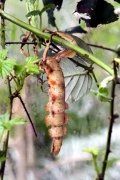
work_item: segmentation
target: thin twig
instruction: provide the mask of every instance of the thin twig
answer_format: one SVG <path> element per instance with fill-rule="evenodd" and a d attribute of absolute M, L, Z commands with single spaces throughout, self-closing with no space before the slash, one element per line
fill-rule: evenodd
<path fill-rule="evenodd" d="M 92 75 L 93 77 L 97 87 L 99 88 L 99 85 L 96 77 L 94 71 L 92 71 Z"/>
<path fill-rule="evenodd" d="M 110 120 L 109 125 L 108 134 L 106 148 L 105 154 L 103 162 L 102 171 L 98 179 L 99 180 L 104 180 L 105 173 L 107 165 L 109 153 L 112 151 L 110 150 L 111 144 L 111 139 L 113 126 L 115 118 L 114 111 L 115 95 L 116 80 L 117 76 L 116 63 L 117 62 L 113 62 L 113 65 L 115 77 L 113 81 L 112 80 L 112 84 L 111 99 L 112 97 L 110 108 L 110 117 L 109 122 Z"/>
<path fill-rule="evenodd" d="M 24 103 L 20 95 L 16 96 L 18 97 L 22 105 L 23 106 L 26 113 L 32 126 L 33 130 L 35 134 L 36 137 L 37 135 L 37 133 L 31 118 Z"/>
<path fill-rule="evenodd" d="M 5 49 L 5 20 L 3 16 L 1 16 L 1 30 L 2 28 L 1 33 L 1 43 L 2 49 Z M 0 9 L 4 10 L 5 2 L 1 2 L 0 7 Z"/>
<path fill-rule="evenodd" d="M 99 45 L 98 45 L 87 43 L 87 45 L 97 48 L 103 49 L 106 50 L 111 51 L 115 53 L 117 53 L 117 51 L 113 49 L 109 48 Z"/>
<path fill-rule="evenodd" d="M 33 44 L 37 45 L 37 43 L 35 42 L 5 42 L 5 45 L 10 44 Z"/>
<path fill-rule="evenodd" d="M 9 93 L 10 102 L 9 105 L 9 122 L 11 120 L 12 114 L 13 101 L 12 94 L 11 86 L 10 81 L 8 76 L 7 80 Z M 9 136 L 9 132 L 10 131 L 6 130 L 6 134 L 3 147 L 4 155 L 5 158 L 7 155 L 8 146 Z M 6 160 L 2 162 L 1 165 L 0 173 L 1 175 L 1 180 L 3 180 L 5 168 L 6 162 Z"/>
<path fill-rule="evenodd" d="M 5 21 L 4 17 L 1 16 L 1 30 L 2 28 L 1 35 L 1 43 L 2 49 L 5 49 Z M 2 151 L 4 152 L 4 157 L 6 158 L 7 155 L 8 145 L 9 136 L 9 132 L 10 131 L 6 130 L 6 134 L 4 140 L 3 147 Z M 12 113 L 12 105 L 11 92 L 11 88 L 10 84 L 9 77 L 7 78 L 9 93 L 10 99 L 9 110 L 10 114 L 9 115 L 9 120 L 11 119 Z M 4 176 L 6 162 L 6 159 L 5 160 L 5 161 L 1 162 L 0 175 L 0 179 L 3 180 Z M 5 0 L 1 2 L 0 5 L 0 9 L 4 10 L 5 4 Z"/>

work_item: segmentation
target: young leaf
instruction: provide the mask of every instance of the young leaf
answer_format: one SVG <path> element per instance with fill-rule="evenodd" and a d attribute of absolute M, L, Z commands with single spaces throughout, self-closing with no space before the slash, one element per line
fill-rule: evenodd
<path fill-rule="evenodd" d="M 84 147 L 83 152 L 88 152 L 94 156 L 97 156 L 99 153 L 99 149 L 97 148 L 85 148 Z"/>
<path fill-rule="evenodd" d="M 26 60 L 27 63 L 34 63 L 38 62 L 39 58 L 35 56 L 33 57 L 27 57 Z"/>
<path fill-rule="evenodd" d="M 29 74 L 39 74 L 40 72 L 40 71 L 37 65 L 33 64 L 37 62 L 38 62 L 39 58 L 38 60 L 38 57 L 28 57 L 27 59 L 26 57 L 26 62 L 27 62 L 25 67 L 26 67 L 28 75 Z"/>
<path fill-rule="evenodd" d="M 0 162 L 2 162 L 6 160 L 6 157 L 2 156 L 4 157 L 0 157 Z"/>
<path fill-rule="evenodd" d="M 32 10 L 34 11 L 30 11 L 26 16 L 27 17 L 40 15 L 41 11 L 39 10 Z"/>
<path fill-rule="evenodd" d="M 36 65 L 29 63 L 26 65 L 27 73 L 30 74 L 39 74 L 40 72 L 40 71 L 37 65 Z"/>
<path fill-rule="evenodd" d="M 120 159 L 116 158 L 111 158 L 113 159 L 109 159 L 107 162 L 107 169 L 112 167 L 114 165 L 116 165 L 114 164 L 118 161 L 120 161 Z"/>
<path fill-rule="evenodd" d="M 10 121 L 12 125 L 25 124 L 27 121 L 25 119 L 18 117 L 16 117 L 14 118 Z"/>
<path fill-rule="evenodd" d="M 16 117 L 18 118 L 13 118 L 13 119 L 4 123 L 3 125 L 5 129 L 10 130 L 11 128 L 12 127 L 16 125 L 22 124 L 26 123 L 26 120 L 22 118 L 20 118 Z"/>
<path fill-rule="evenodd" d="M 43 7 L 44 8 L 40 11 L 40 15 L 41 14 L 49 9 L 54 8 L 55 8 L 55 5 L 50 3 L 50 4 L 47 5 Z"/>
<path fill-rule="evenodd" d="M 45 6 L 44 6 L 42 10 L 41 11 L 39 10 L 34 10 L 28 13 L 26 16 L 27 17 L 33 16 L 42 15 L 42 13 L 46 11 L 51 8 L 54 8 L 56 6 L 53 4 L 49 4 Z"/>
<path fill-rule="evenodd" d="M 9 113 L 5 113 L 7 114 L 0 115 L 0 125 L 9 120 Z"/>
<path fill-rule="evenodd" d="M 7 57 L 8 51 L 7 49 L 4 49 L 0 51 L 0 61 L 5 59 Z"/>
<path fill-rule="evenodd" d="M 10 75 L 9 74 L 13 69 L 13 68 L 16 63 L 17 62 L 13 59 L 9 59 L 5 60 L 0 60 L 0 75 L 2 78 L 6 78 L 8 76 L 6 75 Z"/>
<path fill-rule="evenodd" d="M 15 75 L 19 77 L 20 76 L 24 73 L 25 73 L 26 70 L 24 65 L 22 65 L 18 64 L 14 66 L 14 69 Z"/>
<path fill-rule="evenodd" d="M 97 91 L 92 90 L 92 91 L 96 96 L 97 94 L 98 99 L 103 102 L 106 102 L 111 101 L 111 97 L 108 96 L 109 92 L 108 91 L 108 83 L 112 81 L 114 78 L 113 76 L 109 76 L 106 78 L 101 82 L 99 87 Z"/>
<path fill-rule="evenodd" d="M 4 123 L 8 121 L 9 119 L 9 114 L 8 113 L 1 115 L 0 116 L 0 140 L 4 132 L 5 128 L 4 127 Z"/>
<path fill-rule="evenodd" d="M 58 11 L 59 9 L 60 11 L 63 1 L 64 0 L 43 0 L 44 7 L 45 6 L 49 3 L 55 4 L 55 5 Z"/>

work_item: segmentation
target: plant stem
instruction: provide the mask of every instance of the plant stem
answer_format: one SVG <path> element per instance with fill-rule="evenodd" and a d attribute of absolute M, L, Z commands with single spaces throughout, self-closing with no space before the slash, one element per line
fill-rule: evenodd
<path fill-rule="evenodd" d="M 42 30 L 42 15 L 39 15 L 40 21 L 40 30 Z"/>
<path fill-rule="evenodd" d="M 116 62 L 113 62 L 114 66 L 114 71 L 115 77 L 112 82 L 112 86 L 111 97 L 112 98 L 110 108 L 110 117 L 109 122 L 110 120 L 109 125 L 108 134 L 106 148 L 105 154 L 103 162 L 102 171 L 98 179 L 96 180 L 104 180 L 105 173 L 107 165 L 109 153 L 112 151 L 110 150 L 111 142 L 112 130 L 115 118 L 114 114 L 114 110 L 115 96 L 116 78 L 117 80 L 116 67 Z"/>
<path fill-rule="evenodd" d="M 5 21 L 3 16 L 1 16 L 1 30 L 2 28 L 1 33 L 1 45 L 2 49 L 5 49 Z M 1 3 L 0 7 L 3 11 L 4 9 L 4 7 L 5 3 Z"/>
<path fill-rule="evenodd" d="M 9 78 L 8 76 L 7 80 L 9 92 L 10 101 L 9 108 L 9 120 L 11 120 L 12 114 L 13 101 L 11 87 Z M 9 136 L 9 132 L 10 131 L 6 130 L 6 134 L 3 147 L 4 155 L 5 158 L 7 156 L 8 144 Z M 2 162 L 1 165 L 0 173 L 1 175 L 1 180 L 3 180 L 4 176 L 5 167 L 6 163 L 6 160 Z"/>
<path fill-rule="evenodd" d="M 87 45 L 97 48 L 103 49 L 106 50 L 111 51 L 115 53 L 117 53 L 117 51 L 113 49 L 109 48 L 99 45 L 98 45 L 87 43 Z"/>
<path fill-rule="evenodd" d="M 2 49 L 5 49 L 5 19 L 2 15 L 1 18 L 1 30 L 2 28 L 1 33 L 1 45 Z M 9 136 L 9 131 L 6 130 L 5 134 L 6 132 L 5 136 L 2 150 L 4 153 L 4 157 L 8 156 L 7 155 L 8 144 Z M 5 168 L 6 160 L 2 162 L 1 161 L 0 174 L 0 179 L 3 180 Z M 1 1 L 0 7 L 3 11 L 4 10 L 5 2 L 4 0 L 2 3 Z M 11 99 L 10 102 L 10 110 L 12 108 L 11 103 Z M 9 121 L 11 119 L 11 115 L 12 115 L 10 112 Z"/>
<path fill-rule="evenodd" d="M 108 65 L 101 61 L 93 55 L 89 53 L 83 49 L 77 46 L 73 45 L 73 43 L 71 43 L 59 37 L 55 36 L 53 36 L 52 39 L 52 41 L 58 44 L 74 51 L 79 55 L 83 57 L 87 57 L 90 60 L 95 63 L 110 74 L 110 75 L 114 75 L 114 73 L 113 69 L 108 66 Z M 22 27 L 27 30 L 32 32 L 38 36 L 38 37 L 43 38 L 48 40 L 49 39 L 50 39 L 51 34 L 43 32 L 36 28 L 31 26 L 28 24 L 8 14 L 1 10 L 0 11 L 0 15 L 7 19 L 8 20 L 21 27 Z"/>
<path fill-rule="evenodd" d="M 31 124 L 36 137 L 37 137 L 37 133 L 31 118 L 29 114 L 23 101 L 20 95 L 16 96 L 18 97 L 27 115 Z"/>
<path fill-rule="evenodd" d="M 85 70 L 85 71 L 78 73 L 68 75 L 64 76 L 66 78 L 75 76 L 79 76 L 86 75 L 88 72 L 88 70 Z"/>
<path fill-rule="evenodd" d="M 92 154 L 93 158 L 93 161 L 95 170 L 97 173 L 98 176 L 99 174 L 99 170 L 97 162 L 97 156 L 93 155 Z"/>

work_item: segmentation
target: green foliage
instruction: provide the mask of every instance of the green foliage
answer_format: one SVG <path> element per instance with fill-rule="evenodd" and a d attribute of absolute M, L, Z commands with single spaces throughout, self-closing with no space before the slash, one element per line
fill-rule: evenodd
<path fill-rule="evenodd" d="M 37 16 L 37 15 L 41 16 L 43 12 L 47 11 L 47 10 L 55 7 L 55 5 L 53 4 L 49 4 L 45 6 L 40 10 L 34 10 L 29 12 L 26 16 L 27 17 L 33 16 Z"/>
<path fill-rule="evenodd" d="M 14 118 L 9 121 L 5 122 L 3 125 L 5 129 L 10 130 L 13 126 L 21 124 L 25 124 L 26 122 L 26 120 L 22 118 L 18 117 L 16 118 Z"/>
<path fill-rule="evenodd" d="M 15 81 L 18 91 L 18 92 L 22 89 L 25 79 L 28 75 L 39 74 L 40 74 L 40 70 L 36 64 L 34 63 L 38 62 L 39 58 L 38 60 L 38 57 L 34 56 L 36 57 L 27 57 L 25 60 L 25 65 L 17 64 L 14 66 L 14 69 L 15 77 L 13 77 L 14 82 Z"/>
<path fill-rule="evenodd" d="M 25 74 L 26 71 L 24 70 L 26 69 L 24 65 L 18 64 L 17 63 L 14 67 L 14 71 L 16 76 L 19 77 Z"/>
<path fill-rule="evenodd" d="M 110 68 L 109 66 L 101 61 L 102 60 L 98 61 L 97 56 L 93 56 L 91 50 L 88 45 L 78 38 L 77 40 L 78 46 L 82 48 L 78 53 L 79 57 L 77 56 L 71 60 L 77 61 L 75 64 L 67 59 L 62 62 L 63 64 L 64 74 L 66 78 L 66 86 L 68 99 L 73 100 L 71 101 L 77 100 L 84 94 L 90 90 L 92 84 L 92 80 L 91 76 L 93 68 L 91 69 L 93 62 L 97 64 L 102 68 L 108 72 L 113 75 L 113 76 L 107 78 L 103 80 L 100 84 L 98 89 L 95 93 L 99 100 L 103 102 L 107 102 L 112 99 L 109 95 L 108 83 L 114 79 L 114 73 L 112 68 L 108 71 L 106 67 Z M 14 86 L 15 92 L 19 93 L 23 86 L 26 77 L 30 75 L 36 74 L 40 74 L 40 70 L 36 64 L 39 59 L 36 57 L 29 57 L 25 59 L 25 65 L 17 64 L 15 59 L 7 59 L 8 51 L 4 49 L 0 54 L 0 76 L 3 78 L 10 77 L 10 80 L 14 81 Z M 37 15 L 41 17 L 43 14 L 43 12 L 53 9 L 55 6 L 51 4 L 46 5 L 39 11 L 38 4 L 38 0 L 34 1 L 35 0 L 26 0 L 28 13 L 26 16 L 31 18 L 30 24 L 37 27 L 36 18 Z M 25 120 L 21 118 L 14 118 L 9 121 L 9 114 L 8 113 L 0 116 L 0 137 L 2 138 L 4 131 L 8 131 L 14 126 L 18 124 L 24 124 Z M 35 34 L 37 38 L 49 39 L 50 35 L 46 38 L 44 34 L 46 34 L 38 30 L 27 24 L 24 24 L 23 22 L 6 15 L 5 19 L 6 18 L 10 19 L 10 21 L 17 23 L 22 27 L 30 31 Z M 92 155 L 93 159 L 94 166 L 98 176 L 99 176 L 100 172 L 97 163 L 97 158 L 99 153 L 99 149 L 95 148 L 85 148 L 83 151 L 88 152 Z M 113 7 L 110 8 L 105 6 L 104 9 L 104 14 L 105 18 L 103 17 L 104 23 L 109 23 L 117 19 L 115 14 L 114 16 L 115 18 L 112 18 L 112 14 L 106 12 L 108 11 L 113 13 Z M 93 18 L 91 15 L 90 21 L 92 21 L 97 17 L 96 13 L 94 14 L 94 10 L 95 3 L 91 4 L 90 1 L 85 0 L 91 5 L 94 5 L 90 10 L 88 6 L 87 10 L 93 11 Z M 60 38 L 53 36 L 53 42 L 61 45 Z M 4 155 L 4 151 L 0 151 L 0 157 L 1 157 L 0 161 L 4 161 L 5 159 Z M 81 130 L 81 127 L 79 127 L 76 119 L 80 119 L 75 115 L 74 125 Z M 96 27 L 98 24 L 103 23 L 103 21 L 98 22 L 94 22 L 95 24 L 91 27 Z M 40 114 L 37 118 L 37 121 L 40 115 L 41 122 L 44 116 Z M 13 31 L 11 35 L 13 40 L 14 39 L 15 32 Z M 42 21 L 40 18 L 40 28 L 43 27 Z M 65 44 L 68 49 L 72 47 L 72 44 L 70 47 Z M 111 14 L 111 18 L 109 21 L 109 14 Z M 82 53 L 82 49 L 87 51 Z M 36 113 L 36 105 L 35 109 L 33 113 Z M 114 158 L 110 165 L 114 163 Z M 16 93 L 12 93 L 10 99 L 14 94 Z M 118 59 L 114 60 L 119 63 Z M 95 11 L 99 14 L 100 16 L 99 11 Z M 3 17 L 6 14 L 2 13 Z M 87 23 L 90 20 L 86 19 Z M 99 62 L 103 63 L 101 66 Z M 98 7 L 98 10 L 102 9 Z M 85 10 L 87 8 L 81 8 Z M 55 23 L 55 18 L 53 18 L 53 19 Z M 88 51 L 91 54 L 87 54 Z M 82 127 L 83 123 L 82 121 L 81 125 Z M 80 63 L 79 65 L 76 63 Z M 41 123 L 39 126 L 41 127 Z M 63 45 L 64 47 L 64 40 Z M 109 166 L 109 160 L 108 163 Z M 95 2 L 97 1 L 92 1 Z M 62 30 L 61 26 L 60 27 Z M 87 101 L 86 104 L 87 106 Z M 106 10 L 107 7 L 107 11 Z"/>
<path fill-rule="evenodd" d="M 6 50 L 1 50 L 0 53 L 0 75 L 2 78 L 6 78 L 11 72 L 12 71 L 14 66 L 16 63 L 17 62 L 13 59 L 7 59 L 6 61 L 6 57 L 8 53 L 8 51 Z"/>
<path fill-rule="evenodd" d="M 99 149 L 97 148 L 84 148 L 83 151 L 86 152 L 90 153 L 92 156 L 93 160 L 94 168 L 98 176 L 99 176 L 100 170 L 99 172 L 99 167 L 97 162 L 97 158 L 99 153 Z"/>
<path fill-rule="evenodd" d="M 98 156 L 99 152 L 99 149 L 97 148 L 85 148 L 84 147 L 83 152 L 87 152 L 91 154 L 93 155 L 91 156 Z"/>
<path fill-rule="evenodd" d="M 107 169 L 111 168 L 116 162 L 120 160 L 120 159 L 116 158 L 112 158 L 108 160 L 107 165 Z"/>
<path fill-rule="evenodd" d="M 9 113 L 5 113 L 7 114 L 0 115 L 0 139 L 1 139 L 5 130 L 9 130 L 14 126 L 19 124 L 23 124 L 27 121 L 22 118 L 21 118 L 17 117 L 19 118 L 16 117 L 10 120 L 9 119 Z"/>
<path fill-rule="evenodd" d="M 109 94 L 108 87 L 108 83 L 112 81 L 113 80 L 113 76 L 110 76 L 106 78 L 101 82 L 99 87 L 97 91 L 91 90 L 98 98 L 100 101 L 105 102 L 111 101 L 112 98 L 108 96 Z"/>
<path fill-rule="evenodd" d="M 26 66 L 26 71 L 29 75 L 32 74 L 39 74 L 40 72 L 40 71 L 37 65 L 35 65 L 36 61 L 37 63 L 39 59 L 37 58 L 39 57 L 30 57 L 26 58 L 26 64 L 25 68 Z"/>
<path fill-rule="evenodd" d="M 6 49 L 2 49 L 0 52 L 0 58 L 1 60 L 5 60 L 6 56 L 7 58 L 8 50 Z"/>

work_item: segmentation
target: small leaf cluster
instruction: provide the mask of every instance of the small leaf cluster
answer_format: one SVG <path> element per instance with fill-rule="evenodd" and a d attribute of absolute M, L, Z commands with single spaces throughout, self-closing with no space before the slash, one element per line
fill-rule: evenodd
<path fill-rule="evenodd" d="M 27 17 L 40 15 L 38 16 L 41 16 L 43 12 L 47 11 L 47 10 L 55 7 L 55 5 L 50 3 L 50 4 L 47 5 L 42 8 L 42 10 L 34 10 L 30 12 L 25 16 Z"/>
<path fill-rule="evenodd" d="M 7 78 L 7 76 L 11 77 L 11 79 L 13 79 L 17 87 L 18 92 L 23 86 L 25 78 L 29 75 L 38 74 L 40 73 L 40 71 L 38 67 L 35 63 L 39 61 L 38 57 L 34 56 L 36 57 L 27 57 L 25 60 L 25 65 L 19 64 L 17 64 L 15 59 L 9 59 L 7 58 L 8 50 L 4 49 L 0 51 L 0 77 L 5 78 Z"/>
<path fill-rule="evenodd" d="M 99 87 L 97 91 L 91 90 L 97 97 L 100 101 L 105 102 L 107 102 L 112 100 L 110 96 L 109 97 L 108 83 L 113 80 L 113 76 L 110 76 L 106 78 L 101 82 Z"/>
<path fill-rule="evenodd" d="M 9 113 L 5 113 L 7 114 L 0 115 L 0 139 L 1 139 L 5 130 L 9 130 L 14 126 L 19 124 L 23 124 L 27 121 L 24 119 L 19 117 L 15 117 L 9 121 Z"/>
<path fill-rule="evenodd" d="M 7 59 L 8 50 L 4 49 L 1 51 L 0 52 L 0 77 L 5 78 L 10 74 L 13 69 L 13 68 L 16 63 L 17 62 L 13 59 Z"/>
<path fill-rule="evenodd" d="M 94 167 L 95 170 L 98 176 L 99 176 L 99 171 L 100 173 L 99 168 L 97 161 L 97 158 L 99 154 L 99 149 L 97 148 L 84 148 L 83 151 L 86 152 L 90 153 L 92 156 Z"/>
<path fill-rule="evenodd" d="M 13 126 L 26 123 L 26 120 L 22 118 L 18 117 L 15 117 L 10 120 L 9 119 L 10 116 L 9 113 L 5 113 L 7 114 L 0 115 L 0 143 L 5 132 L 11 130 L 11 129 Z M 0 150 L 0 162 L 2 162 L 6 160 L 5 153 L 3 150 Z"/>

